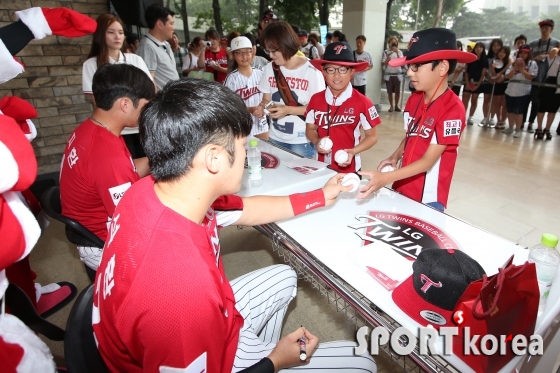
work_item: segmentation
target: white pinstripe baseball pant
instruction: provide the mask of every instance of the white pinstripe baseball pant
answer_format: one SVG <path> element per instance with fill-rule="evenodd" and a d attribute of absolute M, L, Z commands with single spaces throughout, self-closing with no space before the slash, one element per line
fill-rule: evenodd
<path fill-rule="evenodd" d="M 91 247 L 77 246 L 80 256 L 80 260 L 86 264 L 87 266 L 97 272 L 98 267 L 100 263 L 103 251 L 103 248 Z"/>
<path fill-rule="evenodd" d="M 273 265 L 247 274 L 230 281 L 236 300 L 236 307 L 245 320 L 244 325 L 241 330 L 237 351 L 232 372 L 237 372 L 255 364 L 271 352 L 280 338 L 283 319 L 286 313 L 290 301 L 297 295 L 297 275 L 288 265 Z M 287 369 L 291 371 L 336 372 L 375 373 L 377 369 L 372 357 L 367 352 L 363 355 L 354 355 L 354 348 L 358 344 L 348 341 L 335 341 L 337 342 L 320 343 L 311 358 L 309 364 Z"/>

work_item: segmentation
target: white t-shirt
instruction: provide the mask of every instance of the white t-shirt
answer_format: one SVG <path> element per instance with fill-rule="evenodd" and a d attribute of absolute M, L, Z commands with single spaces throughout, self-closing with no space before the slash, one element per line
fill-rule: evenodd
<path fill-rule="evenodd" d="M 195 55 L 189 52 L 184 56 L 183 61 L 182 70 L 191 69 L 196 68 L 197 66 L 198 56 Z M 198 69 L 201 70 L 203 69 Z"/>
<path fill-rule="evenodd" d="M 258 86 L 263 74 L 263 71 L 259 69 L 252 69 L 252 73 L 250 77 L 246 77 L 237 70 L 235 70 L 228 74 L 224 82 L 224 85 L 229 88 L 241 97 L 244 101 L 247 107 L 254 107 L 259 105 L 262 100 L 262 94 L 259 89 Z M 268 123 L 266 117 L 262 119 L 252 116 L 253 120 L 253 124 L 250 136 L 253 136 L 262 133 L 267 132 L 269 129 Z"/>
<path fill-rule="evenodd" d="M 529 95 L 531 94 L 531 85 L 524 83 L 518 83 L 515 81 L 529 81 L 522 73 L 517 73 L 512 76 L 508 84 L 506 89 L 505 94 L 512 97 L 519 97 Z M 538 73 L 538 67 L 537 63 L 531 60 L 528 65 L 525 69 L 532 75 L 535 77 Z M 512 64 L 505 73 L 508 74 L 515 68 Z"/>
<path fill-rule="evenodd" d="M 367 81 L 367 71 L 363 71 L 359 72 L 355 72 L 352 82 L 353 87 L 354 86 L 361 86 L 366 85 Z M 364 51 L 361 53 L 354 51 L 354 53 L 356 60 L 361 62 L 366 61 L 367 61 L 369 67 L 373 66 L 373 63 L 371 55 L 368 52 Z"/>
<path fill-rule="evenodd" d="M 320 57 L 322 58 L 324 54 L 325 48 L 321 43 L 317 43 L 317 47 Z"/>
<path fill-rule="evenodd" d="M 464 63 L 458 63 L 456 64 L 456 68 L 455 70 L 459 69 L 461 66 L 463 69 L 464 70 L 457 74 L 457 76 L 455 79 L 454 87 L 455 86 L 461 86 L 462 84 L 464 72 L 465 67 L 466 69 L 466 64 Z M 448 75 L 448 82 L 450 82 L 452 81 L 455 74 L 455 71 L 452 72 L 452 73 Z"/>
<path fill-rule="evenodd" d="M 314 67 L 307 61 L 297 69 L 289 70 L 281 66 L 280 69 L 284 76 L 295 100 L 301 105 L 306 106 L 314 94 L 325 89 L 325 82 L 322 73 Z M 282 118 L 276 119 L 272 119 L 272 124 L 269 134 L 270 138 L 282 142 L 290 144 L 301 144 L 309 142 L 306 136 L 306 121 L 295 115 L 289 115 Z M 280 105 L 285 105 L 276 86 L 276 81 L 271 62 L 265 66 L 262 78 L 258 86 L 259 90 L 263 93 L 271 94 L 272 101 Z"/>
<path fill-rule="evenodd" d="M 385 82 L 389 80 L 390 76 L 396 76 L 394 75 L 386 75 L 389 74 L 398 74 L 397 76 L 400 82 L 401 80 L 402 82 L 403 76 L 401 67 L 391 67 L 390 65 L 386 65 L 384 72 L 385 72 L 384 78 Z M 391 50 L 387 50 L 383 52 L 382 63 L 384 63 L 387 59 L 389 55 L 392 59 L 403 57 L 403 53 L 399 50 L 395 52 Z"/>
<path fill-rule="evenodd" d="M 317 47 L 308 42 L 305 46 L 301 47 L 300 50 L 305 56 L 306 57 L 310 59 L 319 59 L 320 55 L 320 53 Z"/>
<path fill-rule="evenodd" d="M 97 69 L 97 57 L 88 58 L 83 64 L 82 79 L 83 90 L 84 94 L 92 94 L 92 83 L 93 77 Z M 124 63 L 132 65 L 144 71 L 153 82 L 153 79 L 143 59 L 139 56 L 135 54 L 120 52 L 119 58 L 118 62 L 109 57 L 109 63 L 113 64 L 116 63 Z M 138 127 L 124 128 L 120 135 L 125 135 L 138 133 Z"/>

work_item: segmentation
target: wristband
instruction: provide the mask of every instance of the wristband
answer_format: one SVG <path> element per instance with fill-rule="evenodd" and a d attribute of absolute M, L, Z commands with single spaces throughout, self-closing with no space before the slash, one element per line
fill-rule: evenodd
<path fill-rule="evenodd" d="M 274 373 L 275 369 L 275 368 L 271 360 L 267 357 L 260 360 L 260 361 L 253 365 L 240 371 L 239 373 Z"/>
<path fill-rule="evenodd" d="M 289 195 L 289 197 L 294 214 L 296 216 L 302 213 L 321 207 L 325 206 L 325 198 L 322 189 L 312 191 L 305 193 L 301 193 Z"/>

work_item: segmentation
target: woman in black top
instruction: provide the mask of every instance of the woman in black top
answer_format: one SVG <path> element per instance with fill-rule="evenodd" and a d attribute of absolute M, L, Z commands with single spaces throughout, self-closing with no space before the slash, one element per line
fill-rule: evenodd
<path fill-rule="evenodd" d="M 500 39 L 493 39 L 490 44 L 487 56 L 489 63 L 485 78 L 482 85 L 482 92 L 484 93 L 483 108 L 483 112 L 484 118 L 480 125 L 484 127 L 488 127 L 491 125 L 490 121 L 494 118 L 490 115 L 491 110 L 490 105 L 492 98 L 492 90 L 495 83 L 495 79 L 493 79 L 490 72 L 492 63 L 494 59 L 498 58 L 497 56 L 499 51 L 503 46 L 503 41 Z"/>
<path fill-rule="evenodd" d="M 502 47 L 497 54 L 496 58 L 490 61 L 490 73 L 494 80 L 495 81 L 494 94 L 492 102 L 491 114 L 490 118 L 493 118 L 496 114 L 497 120 L 496 129 L 504 129 L 507 115 L 507 108 L 505 100 L 505 91 L 507 87 L 507 83 L 504 83 L 505 77 L 505 73 L 511 64 L 510 51 L 510 47 Z"/>
<path fill-rule="evenodd" d="M 488 68 L 488 60 L 486 56 L 485 48 L 483 43 L 477 42 L 472 52 L 477 55 L 477 60 L 471 63 L 467 64 L 464 76 L 465 78 L 465 86 L 463 92 L 462 100 L 466 111 L 470 102 L 471 104 L 467 124 L 472 126 L 473 122 L 472 117 L 477 107 L 477 101 L 480 93 L 482 92 L 481 85 Z"/>

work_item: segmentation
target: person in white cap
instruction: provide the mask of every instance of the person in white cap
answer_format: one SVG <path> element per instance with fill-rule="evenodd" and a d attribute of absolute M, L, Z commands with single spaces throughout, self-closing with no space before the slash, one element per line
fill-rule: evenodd
<path fill-rule="evenodd" d="M 253 59 L 253 46 L 250 40 L 244 36 L 240 36 L 233 39 L 230 46 L 233 57 L 232 71 L 227 76 L 225 80 L 224 85 L 232 90 L 242 98 L 250 113 L 252 114 L 260 103 L 262 99 L 262 94 L 258 87 L 263 71 L 259 69 L 253 69 L 250 64 Z M 267 117 L 261 118 L 252 115 L 253 126 L 249 135 L 268 140 L 268 133 L 269 127 Z"/>

